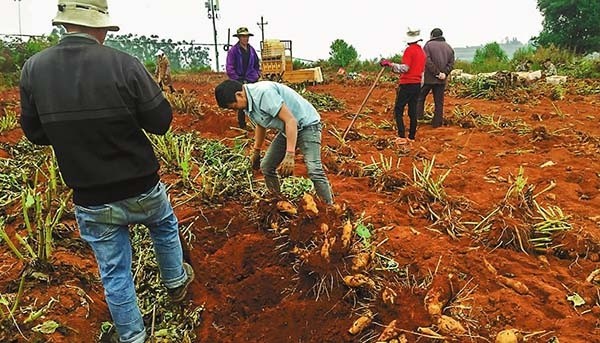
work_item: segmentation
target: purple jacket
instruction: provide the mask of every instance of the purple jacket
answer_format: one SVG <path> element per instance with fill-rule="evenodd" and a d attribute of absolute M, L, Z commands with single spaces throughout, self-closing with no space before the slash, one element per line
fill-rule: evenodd
<path fill-rule="evenodd" d="M 248 45 L 250 54 L 248 63 L 248 67 L 244 75 L 243 69 L 242 54 L 240 44 L 238 43 L 230 48 L 227 55 L 226 66 L 226 72 L 229 78 L 230 79 L 234 80 L 251 82 L 252 83 L 258 81 L 260 74 L 260 64 L 258 56 L 254 48 L 250 45 Z"/>

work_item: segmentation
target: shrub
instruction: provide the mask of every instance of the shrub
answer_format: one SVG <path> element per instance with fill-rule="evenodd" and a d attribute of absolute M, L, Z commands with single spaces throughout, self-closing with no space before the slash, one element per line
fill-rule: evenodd
<path fill-rule="evenodd" d="M 356 72 L 374 71 L 378 71 L 381 68 L 379 64 L 379 60 L 375 59 L 371 60 L 366 60 L 362 61 L 358 60 L 355 60 L 348 65 L 346 69 L 351 72 L 353 71 Z"/>
<path fill-rule="evenodd" d="M 600 59 L 578 58 L 573 61 L 573 62 L 568 64 L 560 70 L 565 74 L 577 78 L 600 78 Z"/>
<path fill-rule="evenodd" d="M 511 64 L 515 65 L 526 59 L 530 59 L 533 63 L 533 70 L 542 69 L 543 62 L 549 59 L 555 64 L 560 74 L 571 76 L 577 78 L 600 78 L 600 60 L 581 56 L 568 49 L 563 49 L 551 44 L 551 45 L 543 47 L 530 47 L 519 49 L 512 58 Z"/>
<path fill-rule="evenodd" d="M 293 70 L 296 70 L 310 68 L 312 67 L 314 63 L 308 63 L 302 60 L 297 59 L 293 59 L 292 63 L 293 67 Z"/>
<path fill-rule="evenodd" d="M 144 65 L 146 69 L 150 74 L 154 75 L 154 74 L 156 70 L 156 62 L 153 60 L 149 60 L 144 62 Z"/>
<path fill-rule="evenodd" d="M 563 49 L 553 45 L 551 45 L 544 47 L 538 47 L 535 51 L 533 59 L 535 64 L 542 65 L 545 60 L 550 59 L 558 68 L 565 65 L 570 64 L 573 60 L 577 58 L 577 55 L 573 52 L 571 50 Z"/>
<path fill-rule="evenodd" d="M 463 70 L 463 72 L 472 74 L 474 71 L 472 64 L 472 62 L 463 60 L 456 60 L 454 65 L 454 69 L 459 69 Z"/>
<path fill-rule="evenodd" d="M 487 43 L 483 48 L 476 50 L 473 60 L 472 64 L 473 68 L 479 72 L 488 72 L 500 70 L 505 70 L 509 68 L 508 57 L 497 42 Z"/>
<path fill-rule="evenodd" d="M 535 58 L 534 58 L 536 50 L 534 46 L 530 45 L 525 46 L 517 49 L 514 53 L 510 62 L 512 69 L 514 69 L 520 64 L 529 60 L 530 61 L 534 62 Z"/>
<path fill-rule="evenodd" d="M 20 38 L 10 38 L 0 41 L 0 73 L 11 73 L 19 71 L 27 59 L 39 52 L 51 46 L 55 45 L 58 41 L 59 37 L 57 33 L 54 32 L 48 36 L 32 37 L 25 41 Z"/>

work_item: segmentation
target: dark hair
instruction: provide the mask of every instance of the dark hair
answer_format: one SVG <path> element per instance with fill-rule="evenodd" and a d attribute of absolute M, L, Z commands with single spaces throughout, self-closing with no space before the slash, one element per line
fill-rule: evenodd
<path fill-rule="evenodd" d="M 443 36 L 443 32 L 442 30 L 438 28 L 434 28 L 431 32 L 430 34 L 432 38 L 442 37 Z"/>
<path fill-rule="evenodd" d="M 236 97 L 235 93 L 242 90 L 242 83 L 235 80 L 226 80 L 221 83 L 215 88 L 215 98 L 217 102 L 219 107 L 224 108 L 228 108 L 227 106 L 231 104 L 236 102 Z"/>

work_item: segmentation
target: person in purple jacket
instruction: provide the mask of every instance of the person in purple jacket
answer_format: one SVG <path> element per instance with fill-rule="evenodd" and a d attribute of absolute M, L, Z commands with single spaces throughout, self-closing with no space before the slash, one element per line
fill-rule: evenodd
<path fill-rule="evenodd" d="M 233 36 L 238 38 L 238 42 L 228 50 L 226 65 L 226 72 L 229 78 L 229 79 L 238 81 L 244 84 L 247 83 L 255 83 L 260 77 L 260 62 L 257 54 L 254 48 L 249 43 L 249 37 L 254 35 L 245 27 L 240 27 Z M 245 113 L 241 109 L 238 113 L 238 124 L 241 129 L 246 129 Z"/>

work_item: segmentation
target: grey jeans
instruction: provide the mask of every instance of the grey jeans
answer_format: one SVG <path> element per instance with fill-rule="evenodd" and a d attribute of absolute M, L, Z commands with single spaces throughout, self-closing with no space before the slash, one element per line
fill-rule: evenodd
<path fill-rule="evenodd" d="M 321 160 L 321 135 L 322 125 L 320 123 L 303 128 L 298 131 L 297 145 L 302 153 L 304 158 L 310 180 L 313 182 L 317 195 L 328 204 L 333 204 L 331 188 L 328 180 L 325 174 Z M 265 182 L 270 191 L 280 192 L 280 185 L 277 173 L 277 168 L 284 158 L 286 151 L 286 136 L 281 132 L 278 133 L 269 147 L 264 158 L 261 163 L 261 168 L 262 172 L 265 177 Z"/>

